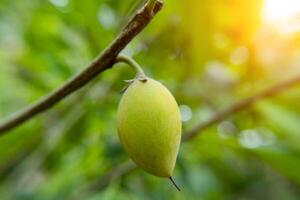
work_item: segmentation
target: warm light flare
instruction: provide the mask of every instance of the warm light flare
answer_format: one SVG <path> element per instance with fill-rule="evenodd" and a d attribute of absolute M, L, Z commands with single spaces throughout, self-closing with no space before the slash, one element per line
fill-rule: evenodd
<path fill-rule="evenodd" d="M 280 21 L 285 20 L 287 20 L 294 17 L 298 14 L 300 14 L 300 0 L 265 0 L 263 11 L 263 16 L 264 20 L 271 22 L 274 22 L 278 20 Z"/>
<path fill-rule="evenodd" d="M 276 26 L 284 32 L 294 32 L 299 31 L 300 27 L 300 0 L 265 0 L 264 3 L 262 13 L 262 18 L 265 23 L 272 24 Z"/>

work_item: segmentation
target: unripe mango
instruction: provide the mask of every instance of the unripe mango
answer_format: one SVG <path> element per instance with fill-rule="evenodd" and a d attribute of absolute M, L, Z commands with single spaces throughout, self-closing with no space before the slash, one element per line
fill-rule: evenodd
<path fill-rule="evenodd" d="M 125 149 L 133 161 L 139 166 L 148 172 L 156 176 L 163 177 L 171 177 L 175 165 L 181 138 L 181 125 L 180 112 L 176 101 L 168 89 L 159 82 L 147 77 L 146 81 L 136 80 L 127 88 L 119 104 L 117 115 L 117 120 L 118 132 L 120 140 Z"/>

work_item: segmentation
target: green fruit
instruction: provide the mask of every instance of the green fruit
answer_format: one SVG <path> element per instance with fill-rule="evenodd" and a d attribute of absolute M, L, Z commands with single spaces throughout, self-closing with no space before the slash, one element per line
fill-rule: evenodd
<path fill-rule="evenodd" d="M 128 88 L 124 94 L 119 104 L 117 118 L 119 138 L 125 149 L 134 162 L 139 166 L 148 172 L 156 176 L 163 177 L 171 177 L 175 165 L 181 138 L 181 124 L 180 113 L 176 101 L 167 88 L 157 81 L 147 78 L 147 81 L 135 80 Z"/>

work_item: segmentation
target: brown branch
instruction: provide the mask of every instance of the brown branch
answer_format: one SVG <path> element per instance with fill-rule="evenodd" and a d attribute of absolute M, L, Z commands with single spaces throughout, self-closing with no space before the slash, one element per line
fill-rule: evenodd
<path fill-rule="evenodd" d="M 227 117 L 244 109 L 250 106 L 260 100 L 264 98 L 270 97 L 282 92 L 289 88 L 298 84 L 300 84 L 300 76 L 289 80 L 279 83 L 264 90 L 254 95 L 239 101 L 239 102 L 235 103 L 227 108 L 218 112 L 217 112 L 210 117 L 205 121 L 200 123 L 193 129 L 184 134 L 183 133 L 182 142 L 184 142 L 192 139 L 201 133 L 201 131 L 217 123 L 222 121 L 227 118 Z"/>
<path fill-rule="evenodd" d="M 182 139 L 182 143 L 186 142 L 191 140 L 200 134 L 204 130 L 209 127 L 224 120 L 229 116 L 242 110 L 252 105 L 258 101 L 264 98 L 270 97 L 280 93 L 293 86 L 300 84 L 300 76 L 295 78 L 294 78 L 278 84 L 274 86 L 268 88 L 254 95 L 244 99 L 232 105 L 225 109 L 215 113 L 206 120 L 204 122 L 200 122 L 195 128 L 189 131 L 184 133 Z M 97 180 L 97 184 L 93 184 L 92 190 L 95 190 L 95 186 L 98 187 L 98 190 L 105 188 L 112 180 L 111 176 L 115 179 L 119 177 L 123 176 L 128 173 L 134 169 L 133 167 L 127 168 L 128 163 L 122 163 L 114 168 L 104 176 Z M 121 171 L 117 169 L 123 169 Z"/>
<path fill-rule="evenodd" d="M 162 8 L 163 4 L 161 1 L 157 0 L 152 11 L 147 4 L 139 11 L 138 11 L 129 23 L 125 27 L 112 43 L 89 65 L 81 72 L 73 77 L 63 85 L 48 95 L 42 98 L 33 104 L 29 106 L 23 110 L 13 115 L 4 122 L 0 124 L 0 135 L 1 135 L 30 119 L 40 113 L 45 111 L 53 106 L 72 93 L 84 86 L 98 75 L 104 71 L 112 67 L 114 63 L 117 56 L 135 36 L 143 30 L 151 20 L 154 15 Z M 153 0 L 149 0 L 149 2 L 153 2 Z"/>

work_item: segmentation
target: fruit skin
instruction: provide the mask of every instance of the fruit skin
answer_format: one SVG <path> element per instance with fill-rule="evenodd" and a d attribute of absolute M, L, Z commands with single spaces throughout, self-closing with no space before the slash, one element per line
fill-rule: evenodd
<path fill-rule="evenodd" d="M 168 89 L 159 82 L 149 78 L 148 77 L 146 82 L 136 80 L 128 87 L 119 104 L 117 115 L 118 134 L 122 144 L 129 155 L 136 164 L 148 172 L 156 176 L 163 177 L 171 177 L 175 165 L 181 138 L 181 125 L 180 112 L 176 101 Z"/>

